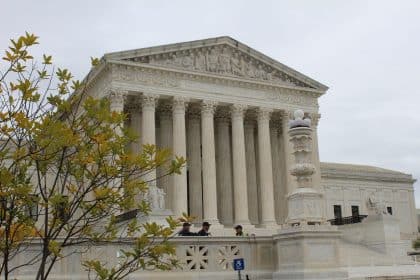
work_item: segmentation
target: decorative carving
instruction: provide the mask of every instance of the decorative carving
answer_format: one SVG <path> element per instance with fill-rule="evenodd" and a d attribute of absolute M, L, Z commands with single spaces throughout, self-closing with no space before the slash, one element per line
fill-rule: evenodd
<path fill-rule="evenodd" d="M 181 257 L 181 261 L 183 265 L 183 270 L 186 271 L 194 271 L 207 270 L 209 263 L 209 248 L 206 246 L 200 246 L 192 245 L 186 247 L 184 252 Z"/>
<path fill-rule="evenodd" d="M 257 118 L 259 122 L 264 121 L 268 121 L 270 120 L 270 116 L 273 110 L 272 109 L 264 108 L 259 108 L 257 111 Z"/>
<path fill-rule="evenodd" d="M 315 113 L 311 114 L 309 114 L 309 117 L 311 120 L 312 125 L 316 127 L 318 126 L 319 120 L 321 118 L 321 114 Z"/>
<path fill-rule="evenodd" d="M 281 72 L 273 67 L 258 60 L 227 45 L 207 47 L 191 50 L 185 50 L 181 52 L 173 52 L 165 54 L 156 54 L 140 58 L 131 58 L 128 60 L 151 64 L 179 68 L 189 70 L 234 76 L 238 76 L 250 79 L 260 80 L 275 83 L 285 84 L 302 87 L 312 88 L 312 87 L 288 74 Z"/>
<path fill-rule="evenodd" d="M 185 114 L 185 110 L 187 105 L 187 103 L 189 99 L 185 97 L 177 96 L 176 95 L 173 99 L 173 104 L 172 108 L 173 114 Z"/>
<path fill-rule="evenodd" d="M 242 104 L 234 104 L 230 106 L 231 110 L 231 114 L 232 118 L 243 118 L 245 111 L 247 108 L 247 106 Z"/>
<path fill-rule="evenodd" d="M 218 102 L 205 100 L 206 101 L 202 101 L 201 106 L 201 114 L 203 115 L 210 116 L 208 115 L 213 116 L 216 108 L 216 106 Z"/>
<path fill-rule="evenodd" d="M 142 101 L 141 105 L 143 110 L 155 110 L 156 104 L 158 97 L 158 95 L 154 94 L 147 93 L 143 93 L 142 97 Z"/>
<path fill-rule="evenodd" d="M 233 270 L 232 266 L 233 260 L 240 257 L 240 249 L 238 246 L 232 245 L 228 245 L 226 246 L 222 246 L 218 248 L 218 259 L 217 261 L 223 270 Z"/>
<path fill-rule="evenodd" d="M 379 215 L 388 215 L 387 207 L 383 201 L 378 199 L 377 198 L 375 194 L 370 194 L 366 202 L 369 216 L 370 215 L 374 214 Z"/>
<path fill-rule="evenodd" d="M 130 67 L 131 68 L 123 67 L 117 67 L 113 73 L 113 79 L 117 81 L 131 82 L 132 81 L 141 83 L 146 85 L 150 85 L 166 87 L 179 87 L 179 80 L 174 77 L 160 73 L 156 71 L 151 71 L 147 69 L 138 68 Z"/>
<path fill-rule="evenodd" d="M 126 98 L 127 94 L 127 91 L 119 89 L 112 89 L 108 95 L 108 99 L 110 103 L 110 110 L 113 111 L 119 112 L 123 111 L 124 106 L 124 102 Z"/>

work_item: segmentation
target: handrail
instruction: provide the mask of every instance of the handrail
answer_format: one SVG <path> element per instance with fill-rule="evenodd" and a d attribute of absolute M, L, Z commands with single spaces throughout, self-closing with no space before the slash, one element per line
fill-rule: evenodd
<path fill-rule="evenodd" d="M 330 225 L 342 225 L 358 223 L 363 222 L 361 221 L 367 217 L 367 215 L 353 215 L 355 216 L 344 217 L 327 220 L 332 224 Z"/>

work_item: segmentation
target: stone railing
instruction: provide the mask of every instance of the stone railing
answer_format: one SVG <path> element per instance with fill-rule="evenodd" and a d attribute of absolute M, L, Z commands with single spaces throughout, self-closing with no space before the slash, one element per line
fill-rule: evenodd
<path fill-rule="evenodd" d="M 272 237 L 176 237 L 171 240 L 176 247 L 176 253 L 180 263 L 180 267 L 170 271 L 161 272 L 157 271 L 139 271 L 131 275 L 132 279 L 177 279 L 181 280 L 190 279 L 234 279 L 238 276 L 232 267 L 233 259 L 242 258 L 245 260 L 245 270 L 243 274 L 248 274 L 251 280 L 258 276 L 263 279 L 271 279 L 275 262 L 273 241 Z M 93 246 L 89 252 L 85 252 L 82 247 L 70 248 L 64 255 L 75 250 L 80 252 L 71 255 L 56 264 L 51 274 L 51 279 L 88 279 L 87 273 L 81 265 L 82 260 L 89 258 L 98 259 L 104 261 L 110 266 L 118 265 L 119 258 L 121 250 L 128 250 L 132 241 L 128 239 L 119 242 L 109 243 Z M 18 270 L 16 276 L 19 279 L 33 279 L 33 275 L 36 271 L 35 267 L 26 266 Z M 28 260 L 38 253 L 35 245 L 27 249 L 26 253 L 20 256 L 15 260 L 21 263 Z"/>

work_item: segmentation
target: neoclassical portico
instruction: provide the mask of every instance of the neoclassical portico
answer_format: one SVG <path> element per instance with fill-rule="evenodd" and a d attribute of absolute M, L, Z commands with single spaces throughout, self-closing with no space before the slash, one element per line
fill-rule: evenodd
<path fill-rule="evenodd" d="M 289 162 L 288 150 L 289 144 L 283 136 L 282 127 L 287 127 L 288 120 L 286 111 L 237 103 L 233 104 L 211 100 L 192 100 L 185 97 L 172 97 L 149 92 L 137 92 L 126 89 L 115 89 L 110 91 L 110 97 L 124 95 L 124 110 L 129 116 L 127 125 L 140 135 L 139 144 L 156 144 L 163 148 L 170 148 L 176 155 L 186 157 L 188 164 L 181 174 L 157 179 L 157 186 L 166 192 L 166 206 L 175 215 L 180 215 L 184 212 L 197 217 L 197 221 L 209 221 L 214 225 L 221 224 L 229 227 L 234 224 L 266 226 L 270 227 L 283 222 L 286 207 L 274 207 L 285 202 L 283 197 L 288 193 L 286 162 Z M 162 174 L 157 171 L 148 173 L 146 180 L 151 180 Z M 132 144 L 131 149 L 139 152 L 139 145 Z M 116 98 L 111 98 L 111 103 L 116 102 Z"/>
<path fill-rule="evenodd" d="M 158 179 L 155 185 L 166 193 L 165 206 L 176 216 L 185 212 L 197 217 L 196 222 L 208 221 L 215 225 L 231 226 L 237 224 L 270 228 L 284 222 L 287 216 L 286 196 L 296 188 L 295 181 L 288 171 L 293 161 L 291 146 L 286 132 L 291 114 L 296 109 L 303 109 L 316 124 L 319 118 L 317 98 L 326 91 L 327 87 L 227 37 L 218 38 L 104 55 L 108 65 L 96 78 L 96 95 L 105 97 L 124 96 L 124 106 L 116 106 L 130 117 L 126 124 L 140 136 L 139 143 L 147 143 L 171 149 L 175 155 L 186 157 L 187 165 L 181 174 Z M 318 152 L 312 154 L 314 165 L 318 169 L 313 181 L 320 182 Z M 147 180 L 162 176 L 162 170 L 148 173 Z M 317 149 L 316 129 L 314 129 L 313 146 Z M 131 144 L 131 149 L 136 152 L 140 151 L 140 147 Z"/>

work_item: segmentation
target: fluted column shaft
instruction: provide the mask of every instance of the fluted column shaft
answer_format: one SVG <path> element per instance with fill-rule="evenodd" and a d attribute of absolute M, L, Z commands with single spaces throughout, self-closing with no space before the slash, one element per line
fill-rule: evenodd
<path fill-rule="evenodd" d="M 233 174 L 234 196 L 235 224 L 250 224 L 248 212 L 247 182 L 247 177 L 245 149 L 244 128 L 244 111 L 247 106 L 239 105 L 234 105 L 231 107 L 232 111 L 231 115 L 232 119 L 232 142 L 233 164 Z"/>
<path fill-rule="evenodd" d="M 260 186 L 261 190 L 260 194 L 262 203 L 261 204 L 261 225 L 275 225 L 274 205 L 273 182 L 272 157 L 271 152 L 270 134 L 269 123 L 270 115 L 271 111 L 269 110 L 260 108 L 258 111 L 258 150 L 260 155 L 259 160 Z"/>
<path fill-rule="evenodd" d="M 214 117 L 214 112 L 216 103 L 207 101 L 202 102 L 201 116 L 202 138 L 202 158 L 203 180 L 203 219 L 214 224 L 218 224 L 217 209 L 217 193 L 216 176 L 215 153 Z"/>
<path fill-rule="evenodd" d="M 172 150 L 172 141 L 173 137 L 172 128 L 171 107 L 169 104 L 165 104 L 161 109 L 159 113 L 160 125 L 160 144 L 161 148 L 170 149 Z M 173 189 L 173 183 L 172 185 L 173 180 L 172 176 L 164 176 L 167 171 L 168 171 L 166 166 L 159 169 L 159 176 L 163 176 L 159 180 L 159 187 L 162 187 L 166 194 L 165 205 L 166 209 L 172 209 L 172 205 Z"/>
<path fill-rule="evenodd" d="M 275 217 L 278 224 L 282 224 L 284 221 L 283 217 L 282 208 L 284 204 L 284 200 L 283 199 L 284 193 L 281 188 L 282 186 L 282 171 L 280 167 L 280 154 L 279 150 L 280 146 L 279 141 L 279 133 L 277 124 L 274 120 L 270 130 L 271 153 L 272 155 L 273 185 L 274 201 Z"/>
<path fill-rule="evenodd" d="M 227 116 L 219 112 L 219 114 L 216 118 L 216 159 L 217 165 L 216 164 L 218 195 L 218 211 L 221 223 L 226 226 L 230 226 L 233 225 L 233 207 L 232 184 L 232 160 L 230 140 L 230 133 L 229 129 L 230 125 L 230 118 Z"/>
<path fill-rule="evenodd" d="M 184 98 L 180 98 L 176 97 L 173 101 L 173 153 L 177 156 L 186 158 L 186 137 L 185 114 L 185 109 L 186 101 Z M 174 186 L 173 195 L 173 211 L 175 215 L 181 215 L 188 212 L 188 207 L 187 198 L 188 194 L 187 187 L 187 177 L 185 167 L 183 167 L 180 174 L 175 174 L 173 177 Z"/>
<path fill-rule="evenodd" d="M 193 222 L 201 223 L 203 218 L 203 211 L 202 180 L 201 150 L 201 141 L 200 110 L 193 111 L 191 107 L 188 116 L 187 143 L 187 161 L 188 167 L 189 189 L 189 201 L 190 215 L 195 216 L 197 219 Z"/>
<path fill-rule="evenodd" d="M 131 143 L 131 151 L 136 154 L 140 153 L 141 151 L 141 143 L 140 139 L 142 132 L 142 117 L 141 108 L 140 104 L 133 104 L 130 108 L 130 128 L 133 130 L 137 137 L 137 140 Z"/>
<path fill-rule="evenodd" d="M 248 210 L 250 222 L 253 224 L 259 224 L 259 206 L 257 176 L 256 156 L 254 136 L 255 125 L 254 121 L 246 121 L 244 129 L 245 129 L 245 138 L 246 160 L 247 177 L 248 201 Z"/>
<path fill-rule="evenodd" d="M 155 145 L 156 143 L 155 117 L 155 111 L 156 103 L 158 96 L 151 94 L 144 94 L 142 97 L 142 131 L 141 140 L 142 138 L 141 144 L 148 144 Z M 156 174 L 156 169 L 148 171 L 146 175 L 145 173 L 144 179 L 146 182 L 150 182 L 151 184 L 155 184 Z"/>

